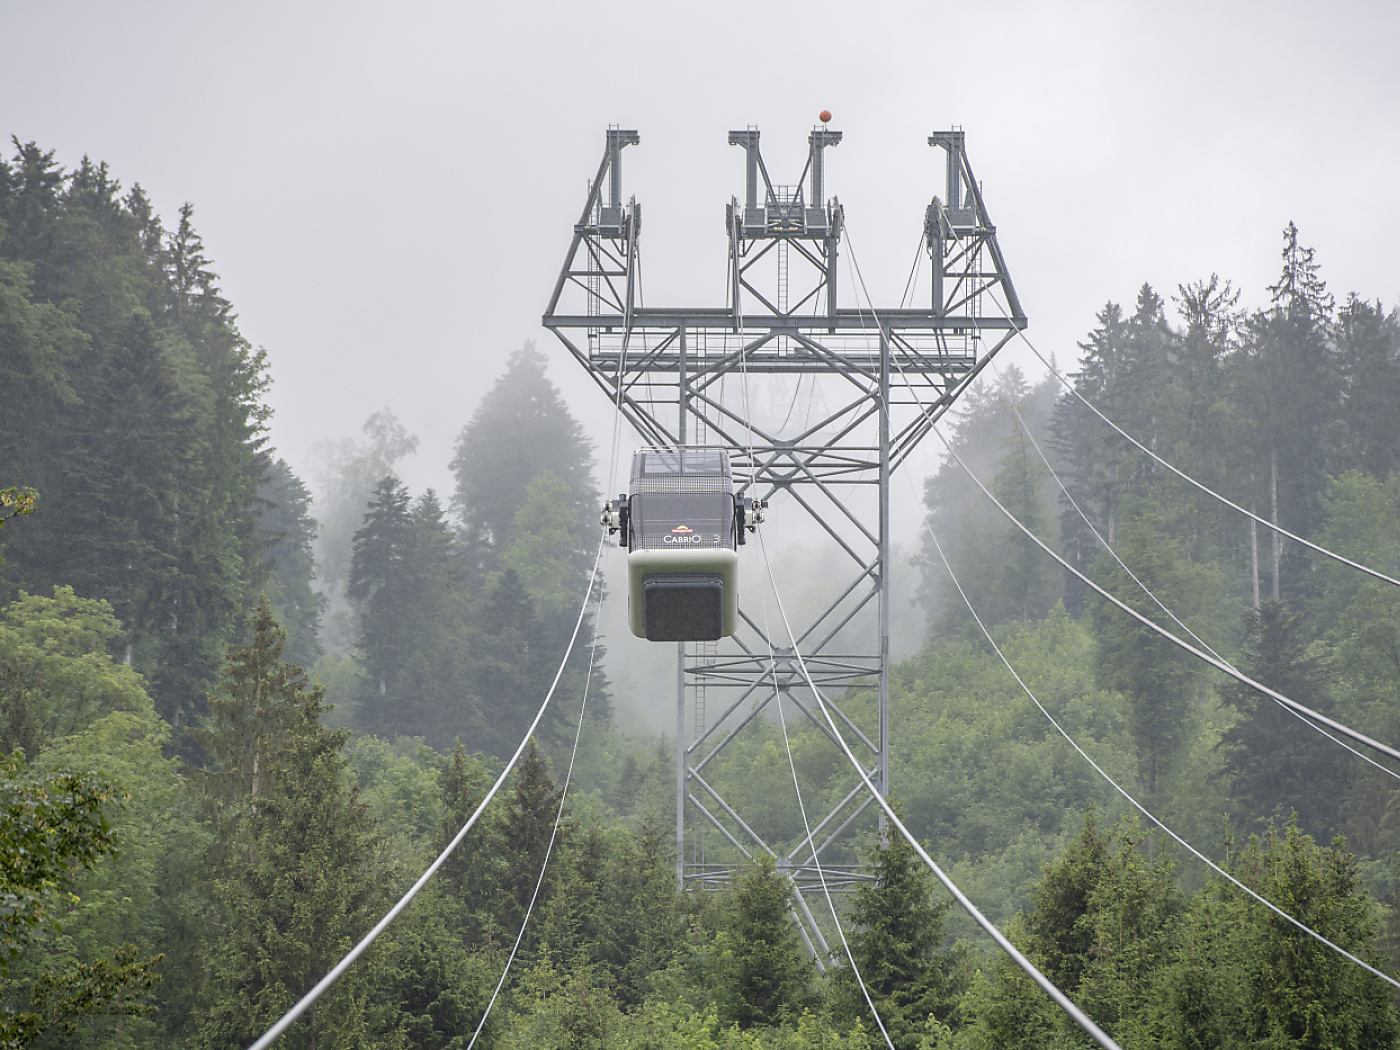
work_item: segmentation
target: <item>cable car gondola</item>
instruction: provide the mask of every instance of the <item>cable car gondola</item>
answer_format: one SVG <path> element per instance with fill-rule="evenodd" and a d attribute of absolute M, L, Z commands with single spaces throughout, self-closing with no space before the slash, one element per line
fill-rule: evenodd
<path fill-rule="evenodd" d="M 738 624 L 738 547 L 761 520 L 764 501 L 734 495 L 728 451 L 710 447 L 642 448 L 633 455 L 630 492 L 604 505 L 602 523 L 613 533 L 620 533 L 619 545 L 627 547 L 629 626 L 635 635 L 653 641 L 710 641 L 733 634 Z"/>

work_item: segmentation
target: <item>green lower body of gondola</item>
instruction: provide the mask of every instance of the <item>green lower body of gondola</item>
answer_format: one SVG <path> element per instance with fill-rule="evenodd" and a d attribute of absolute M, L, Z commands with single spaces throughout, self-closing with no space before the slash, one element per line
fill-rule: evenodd
<path fill-rule="evenodd" d="M 642 549 L 628 553 L 629 625 L 633 634 L 651 641 L 702 641 L 715 640 L 735 633 L 738 621 L 738 556 L 734 550 L 719 547 L 688 550 Z"/>

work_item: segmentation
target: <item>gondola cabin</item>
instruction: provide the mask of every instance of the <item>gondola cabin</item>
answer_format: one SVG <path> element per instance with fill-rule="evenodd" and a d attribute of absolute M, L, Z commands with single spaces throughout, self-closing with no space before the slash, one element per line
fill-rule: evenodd
<path fill-rule="evenodd" d="M 635 635 L 653 641 L 688 641 L 713 640 L 733 634 L 738 624 L 738 547 L 757 520 L 763 503 L 735 496 L 728 452 L 717 448 L 640 449 L 633 456 L 629 494 L 604 508 L 604 521 L 627 548 L 629 626 Z"/>

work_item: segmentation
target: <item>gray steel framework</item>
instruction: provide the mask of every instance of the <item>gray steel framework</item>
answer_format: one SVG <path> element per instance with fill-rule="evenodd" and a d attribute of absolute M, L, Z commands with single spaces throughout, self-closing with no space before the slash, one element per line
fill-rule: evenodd
<path fill-rule="evenodd" d="M 921 241 L 930 277 L 920 290 L 926 305 L 878 308 L 838 302 L 844 212 L 837 199 L 823 200 L 825 150 L 841 142 L 842 133 L 821 127 L 811 131 L 805 169 L 792 186 L 772 183 L 753 128 L 728 135 L 745 152 L 745 196 L 728 204 L 728 302 L 722 307 L 649 307 L 639 301 L 640 206 L 622 193 L 622 152 L 640 141 L 636 131 L 612 129 L 543 320 L 629 421 L 645 445 L 724 444 L 753 495 L 770 500 L 767 538 L 799 517 L 813 524 L 830 553 L 831 578 L 821 599 L 789 611 L 801 654 L 813 681 L 868 759 L 871 777 L 884 794 L 889 790 L 890 483 L 893 472 L 998 350 L 1027 324 L 965 151 L 963 131 L 937 132 L 927 141 L 946 155 L 945 193 L 926 208 Z M 771 851 L 793 880 L 809 933 L 825 946 L 801 896 L 817 879 L 807 838 L 778 848 L 753 827 L 764 818 L 727 799 L 710 774 L 727 746 L 755 724 L 775 698 L 783 697 L 827 734 L 776 611 L 760 607 L 761 573 L 754 555 L 747 563 L 740 633 L 716 646 L 677 646 L 677 880 L 727 880 L 738 858 Z M 809 812 L 819 855 L 826 854 L 871 804 L 857 786 L 826 812 Z M 855 864 L 822 864 L 830 883 L 844 887 L 860 876 Z M 876 692 L 877 704 L 851 702 L 861 689 Z M 805 419 L 793 421 L 806 379 Z M 985 297 L 996 290 L 1005 306 L 986 309 Z M 766 419 L 762 394 L 779 406 Z M 788 412 L 780 424 L 776 418 L 790 393 Z"/>

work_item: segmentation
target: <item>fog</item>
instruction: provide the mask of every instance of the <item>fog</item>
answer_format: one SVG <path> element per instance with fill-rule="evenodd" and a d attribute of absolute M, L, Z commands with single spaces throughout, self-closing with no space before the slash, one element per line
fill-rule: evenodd
<path fill-rule="evenodd" d="M 826 191 L 841 198 L 861 268 L 876 304 L 899 299 L 929 197 L 942 191 L 942 155 L 925 145 L 930 130 L 960 125 L 1037 345 L 1067 362 L 1105 300 L 1130 301 L 1144 280 L 1168 295 L 1180 283 L 1220 272 L 1258 305 L 1277 272 L 1281 227 L 1293 220 L 1336 291 L 1396 302 L 1400 261 L 1388 244 L 1400 226 L 1394 105 L 1400 86 L 1393 50 L 1400 19 L 1394 4 L 1355 1 L 1323 6 L 1305 3 L 1125 5 L 1087 2 L 960 5 L 919 2 L 854 5 L 458 4 L 3 4 L 0 124 L 22 141 L 35 140 L 70 167 L 85 154 L 108 162 L 124 183 L 139 181 L 168 218 L 187 200 L 245 335 L 271 355 L 274 444 L 305 478 L 317 439 L 354 436 L 370 412 L 390 407 L 422 441 L 401 469 L 410 486 L 447 488 L 452 442 L 510 351 L 535 338 L 574 410 L 606 450 L 611 407 L 538 323 L 610 124 L 638 129 L 642 142 L 625 153 L 626 192 L 644 204 L 644 292 L 649 305 L 717 305 L 725 299 L 723 204 L 743 186 L 742 152 L 726 145 L 727 130 L 757 124 L 774 181 L 795 182 L 817 112 L 829 108 L 845 141 L 826 155 Z M 896 539 L 909 544 L 918 504 L 900 482 Z M 929 443 L 910 462 L 917 478 L 937 463 Z M 1005 359 L 1038 374 L 1028 353 L 1011 346 Z"/>

